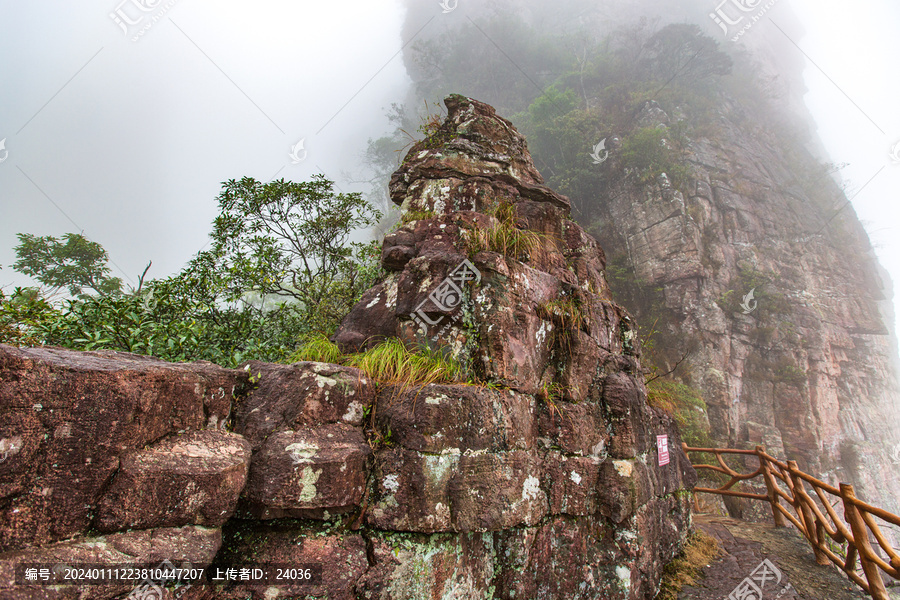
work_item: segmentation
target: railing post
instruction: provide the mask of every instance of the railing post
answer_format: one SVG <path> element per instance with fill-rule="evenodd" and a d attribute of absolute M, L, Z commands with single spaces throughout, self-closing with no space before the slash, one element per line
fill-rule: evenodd
<path fill-rule="evenodd" d="M 853 543 L 857 550 L 860 565 L 865 573 L 869 588 L 869 593 L 874 600 L 890 600 L 883 582 L 878 566 L 870 559 L 875 555 L 868 537 L 868 529 L 857 508 L 853 502 L 856 498 L 853 486 L 849 484 L 841 483 L 840 488 L 845 514 L 845 518 L 850 525 L 853 537 Z"/>
<path fill-rule="evenodd" d="M 702 512 L 700 508 L 698 494 L 692 490 L 693 511 L 699 514 Z M 689 446 L 685 442 L 681 442 L 681 446 L 685 457 L 693 468 L 693 463 L 691 460 L 687 450 Z"/>
<path fill-rule="evenodd" d="M 776 485 L 769 466 L 768 460 L 763 457 L 764 447 L 760 445 L 756 445 L 756 450 L 760 465 L 764 478 L 776 528 L 786 526 L 784 518 L 777 506 L 779 505 L 779 497 L 776 491 Z"/>
<path fill-rule="evenodd" d="M 796 461 L 787 461 L 794 490 L 795 508 L 799 509 L 797 512 L 803 522 L 806 536 L 812 546 L 816 560 L 819 565 L 824 565 L 831 564 L 828 556 L 822 551 L 821 546 L 825 542 L 819 537 L 820 529 L 816 523 L 814 515 L 811 509 L 804 500 L 803 495 L 805 492 L 803 480 L 796 474 L 800 472 Z"/>

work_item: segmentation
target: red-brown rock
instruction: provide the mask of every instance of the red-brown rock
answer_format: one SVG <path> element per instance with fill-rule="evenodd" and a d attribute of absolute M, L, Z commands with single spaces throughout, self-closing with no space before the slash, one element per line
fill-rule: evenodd
<path fill-rule="evenodd" d="M 233 398 L 245 384 L 246 374 L 207 363 L 173 364 L 142 356 L 111 352 L 78 352 L 53 348 L 16 348 L 0 345 L 0 439 L 19 440 L 0 468 L 0 549 L 11 549 L 63 539 L 87 530 L 104 488 L 120 466 L 120 456 L 167 436 L 182 431 L 219 428 L 225 425 Z"/>
<path fill-rule="evenodd" d="M 321 570 L 321 578 L 311 585 L 289 584 L 240 584 L 216 586 L 209 597 L 219 600 L 244 600 L 248 598 L 263 600 L 297 598 L 326 598 L 330 600 L 357 600 L 354 588 L 368 567 L 366 540 L 360 534 L 330 532 L 316 525 L 302 525 L 292 528 L 276 525 L 271 526 L 243 523 L 225 530 L 223 550 L 216 560 L 224 564 L 270 564 L 296 568 L 317 567 Z"/>
<path fill-rule="evenodd" d="M 46 586 L 42 585 L 16 585 L 15 567 L 20 564 L 45 565 L 64 573 L 64 565 L 78 564 L 114 568 L 130 565 L 155 566 L 168 563 L 181 565 L 185 561 L 196 567 L 204 567 L 212 562 L 222 543 L 221 530 L 192 527 L 166 528 L 110 534 L 102 537 L 78 538 L 37 548 L 31 548 L 0 554 L 0 599 L 5 600 L 104 600 L 128 594 L 140 585 L 141 579 L 132 584 Z"/>
<path fill-rule="evenodd" d="M 268 519 L 288 516 L 319 518 L 327 515 L 344 513 L 358 506 L 362 501 L 366 486 L 368 463 L 371 453 L 361 429 L 339 424 L 312 428 L 281 431 L 270 436 L 253 458 L 249 480 L 246 491 L 247 509 L 255 518 Z"/>
<path fill-rule="evenodd" d="M 268 436 L 277 431 L 295 429 L 300 427 L 336 423 L 358 426 L 362 424 L 364 413 L 374 400 L 376 384 L 357 369 L 324 363 L 306 362 L 284 365 L 249 361 L 246 370 L 258 380 L 249 396 L 241 402 L 236 412 L 235 431 L 248 439 L 255 451 L 260 448 Z"/>
<path fill-rule="evenodd" d="M 169 437 L 142 450 L 131 452 L 121 457 L 119 470 L 100 501 L 95 526 L 101 531 L 108 532 L 133 528 L 142 529 L 188 525 L 219 527 L 233 514 L 240 494 L 246 482 L 251 453 L 249 443 L 237 434 L 215 431 L 200 431 Z"/>

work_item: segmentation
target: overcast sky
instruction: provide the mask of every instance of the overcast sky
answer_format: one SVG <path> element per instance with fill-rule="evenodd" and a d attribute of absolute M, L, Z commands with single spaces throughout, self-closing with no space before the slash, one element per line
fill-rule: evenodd
<path fill-rule="evenodd" d="M 342 172 L 353 170 L 368 140 L 389 130 L 383 109 L 404 99 L 410 83 L 399 55 L 404 8 L 395 0 L 280 1 L 186 0 L 91 0 L 80 2 L 0 0 L 0 140 L 6 138 L 0 161 L 0 286 L 28 282 L 11 271 L 17 231 L 43 235 L 80 231 L 109 250 L 117 275 L 134 280 L 152 259 L 151 277 L 175 273 L 206 242 L 222 181 L 248 175 L 265 181 L 277 176 L 299 181 L 322 171 L 346 191 L 359 189 L 342 178 Z M 797 43 L 788 50 L 808 57 L 806 100 L 834 163 L 850 163 L 844 173 L 857 210 L 895 281 L 900 281 L 900 165 L 889 158 L 891 148 L 900 141 L 900 83 L 897 79 L 896 31 L 900 30 L 900 6 L 891 0 L 858 0 L 853 4 L 812 0 L 778 0 L 762 21 L 744 35 L 747 41 L 777 32 Z M 444 14 L 439 0 L 422 0 L 436 19 L 460 19 L 467 0 L 458 0 L 461 10 Z M 289 152 L 302 139 L 302 161 L 294 165 Z"/>
<path fill-rule="evenodd" d="M 158 11 L 172 5 L 160 19 L 135 42 L 109 16 L 119 8 L 130 21 L 138 21 L 140 0 L 112 0 L 19 2 L 0 0 L 0 139 L 6 138 L 7 160 L 0 164 L 0 247 L 0 284 L 25 281 L 10 270 L 17 232 L 57 235 L 77 230 L 103 245 L 124 273 L 135 280 L 149 259 L 153 261 L 151 275 L 162 276 L 178 270 L 206 242 L 222 181 L 249 176 L 265 181 L 275 176 L 300 181 L 319 171 L 334 179 L 356 162 L 368 139 L 389 129 L 382 108 L 399 99 L 409 82 L 398 54 L 403 13 L 398 2 L 279 2 L 273 1 L 143 0 Z M 295 165 L 288 153 L 303 138 L 306 159 Z M 141 27 L 125 25 L 133 35 Z"/>

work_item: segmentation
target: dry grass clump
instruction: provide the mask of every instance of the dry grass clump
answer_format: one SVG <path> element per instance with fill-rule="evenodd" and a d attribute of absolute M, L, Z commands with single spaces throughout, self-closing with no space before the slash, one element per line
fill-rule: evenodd
<path fill-rule="evenodd" d="M 501 204 L 490 213 L 498 220 L 491 227 L 470 229 L 466 233 L 466 251 L 470 257 L 482 251 L 491 251 L 518 260 L 537 260 L 546 254 L 545 241 L 548 236 L 526 229 L 520 229 L 514 206 L 507 204 Z"/>
<path fill-rule="evenodd" d="M 676 600 L 681 589 L 685 586 L 695 585 L 700 577 L 702 568 L 706 566 L 721 553 L 717 540 L 697 529 L 688 539 L 680 555 L 665 567 L 660 590 L 655 600 Z"/>

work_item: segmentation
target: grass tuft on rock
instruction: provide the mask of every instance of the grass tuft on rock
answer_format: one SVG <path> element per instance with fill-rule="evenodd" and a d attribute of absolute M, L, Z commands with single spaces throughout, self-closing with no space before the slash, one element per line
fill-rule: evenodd
<path fill-rule="evenodd" d="M 532 260 L 537 259 L 546 254 L 545 243 L 546 236 L 530 230 L 520 228 L 514 207 L 511 205 L 501 204 L 491 213 L 498 220 L 491 227 L 467 230 L 465 240 L 467 254 L 471 256 L 483 251 L 495 252 L 517 260 Z"/>
<path fill-rule="evenodd" d="M 654 600 L 676 600 L 681 589 L 686 586 L 696 585 L 702 569 L 722 553 L 716 540 L 698 529 L 689 537 L 680 554 L 664 568 L 660 591 Z"/>
<path fill-rule="evenodd" d="M 401 222 L 404 224 L 420 220 L 427 220 L 436 217 L 437 213 L 432 210 L 411 210 L 403 213 L 401 217 Z"/>
<path fill-rule="evenodd" d="M 398 338 L 389 338 L 367 351 L 347 357 L 344 364 L 358 368 L 374 380 L 388 384 L 412 384 L 425 385 L 435 383 L 452 383 L 458 381 L 464 377 L 465 370 L 460 363 L 435 351 L 426 348 L 413 353 Z"/>
<path fill-rule="evenodd" d="M 325 334 L 318 333 L 309 337 L 287 360 L 288 363 L 301 362 L 318 362 L 340 364 L 344 357 L 337 345 L 332 342 Z"/>
<path fill-rule="evenodd" d="M 287 359 L 287 363 L 302 362 L 321 362 L 356 367 L 381 384 L 422 385 L 437 383 L 457 383 L 466 382 L 467 369 L 458 361 L 436 350 L 425 348 L 410 350 L 397 338 L 389 338 L 368 350 L 354 354 L 342 354 L 338 346 L 325 335 L 320 333 L 310 337 Z"/>

